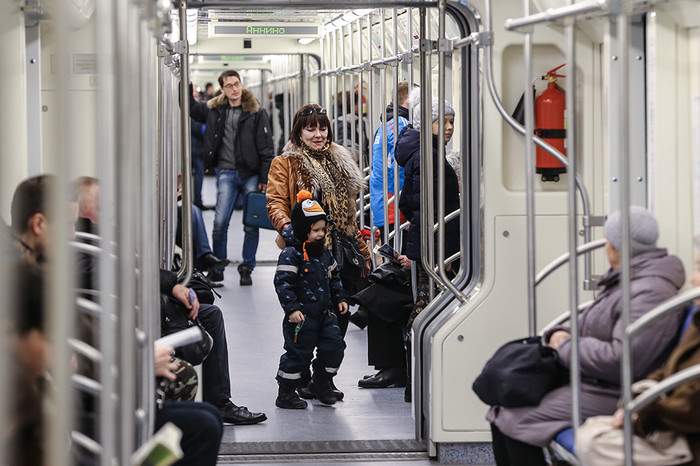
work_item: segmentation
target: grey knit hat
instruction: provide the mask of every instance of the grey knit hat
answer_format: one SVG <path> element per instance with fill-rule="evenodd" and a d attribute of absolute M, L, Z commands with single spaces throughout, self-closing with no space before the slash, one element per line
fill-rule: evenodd
<path fill-rule="evenodd" d="M 630 234 L 631 238 L 630 249 L 630 255 L 633 257 L 639 254 L 652 250 L 656 248 L 656 242 L 659 236 L 658 222 L 650 212 L 644 208 L 637 206 L 630 206 Z M 619 251 L 621 250 L 622 240 L 622 223 L 621 212 L 618 210 L 608 216 L 604 226 L 605 236 L 614 248 Z"/>
<path fill-rule="evenodd" d="M 412 124 L 415 130 L 420 130 L 420 125 L 421 105 L 420 100 L 421 96 L 419 87 L 412 89 L 409 95 L 409 103 L 412 119 Z M 436 97 L 432 97 L 432 117 L 431 124 L 439 118 L 439 101 Z M 455 111 L 449 102 L 445 101 L 445 116 L 450 115 L 455 116 Z"/>

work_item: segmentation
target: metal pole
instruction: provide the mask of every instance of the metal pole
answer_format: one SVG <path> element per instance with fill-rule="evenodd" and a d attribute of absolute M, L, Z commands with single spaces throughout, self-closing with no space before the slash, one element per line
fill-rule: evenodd
<path fill-rule="evenodd" d="M 398 62 L 394 68 L 393 78 L 394 83 L 393 96 L 394 119 L 393 138 L 393 153 L 394 155 L 390 161 L 393 171 L 393 189 L 394 227 L 393 233 L 394 235 L 394 249 L 401 252 L 401 243 L 400 212 L 398 199 L 401 187 L 400 180 L 400 168 L 395 160 L 396 148 L 398 140 L 399 128 L 399 104 L 398 97 L 399 75 L 400 66 Z M 397 10 L 393 8 L 392 13 L 393 37 L 393 50 L 394 54 L 398 54 L 398 17 Z M 386 229 L 388 230 L 388 218 L 385 218 Z M 410 48 L 410 40 L 409 42 L 409 50 Z"/>
<path fill-rule="evenodd" d="M 532 63 L 532 30 L 527 30 L 524 34 L 524 45 L 523 49 L 524 55 L 524 86 L 525 120 L 525 149 L 526 161 L 525 166 L 526 188 L 527 271 L 528 307 L 528 319 L 529 335 L 536 336 L 537 328 L 536 303 L 536 290 L 534 285 L 535 271 L 535 213 L 534 190 L 535 162 L 535 149 L 533 140 L 534 130 L 534 104 L 531 89 Z M 525 17 L 529 14 L 529 0 L 523 0 L 523 8 Z"/>
<path fill-rule="evenodd" d="M 568 168 L 568 234 L 570 258 L 569 263 L 569 306 L 573 313 L 578 307 L 578 257 L 576 253 L 578 244 L 576 182 L 578 145 L 577 134 L 577 95 L 576 26 L 575 19 L 570 19 L 565 27 L 567 56 L 567 63 L 571 64 L 567 80 L 566 105 L 567 127 L 566 138 L 569 163 Z M 574 312 L 571 322 L 571 333 L 572 337 L 570 375 L 572 390 L 572 421 L 575 433 L 578 429 L 580 424 L 580 369 L 578 317 Z"/>
<path fill-rule="evenodd" d="M 629 214 L 630 190 L 629 125 L 628 116 L 629 102 L 628 86 L 629 76 L 629 65 L 630 19 L 626 10 L 626 3 L 622 0 L 617 0 L 615 4 L 615 17 L 617 28 L 618 59 L 617 88 L 617 99 L 616 103 L 619 107 L 618 133 L 620 164 L 620 202 L 622 234 L 621 267 L 622 311 L 622 325 L 626 330 L 630 323 L 631 290 L 630 247 L 630 223 Z M 633 359 L 630 336 L 626 332 L 623 336 L 622 383 L 623 406 L 627 407 L 632 398 L 631 391 Z M 633 453 L 632 442 L 633 430 L 631 413 L 625 408 L 624 415 L 624 438 L 625 466 L 633 466 Z"/>
<path fill-rule="evenodd" d="M 429 283 L 429 294 L 431 301 L 434 296 L 434 280 L 440 281 L 439 277 L 434 270 L 435 259 L 434 242 L 434 206 L 432 148 L 432 140 L 431 121 L 432 117 L 431 106 L 432 99 L 430 58 L 432 45 L 428 37 L 429 32 L 427 15 L 425 9 L 420 9 L 421 23 L 420 35 L 421 45 L 420 49 L 421 59 L 421 109 L 420 122 L 421 158 L 420 162 L 421 178 L 421 194 L 420 198 L 421 212 L 421 260 L 425 271 L 430 278 Z"/>
<path fill-rule="evenodd" d="M 387 122 L 386 101 L 386 86 L 387 82 L 386 77 L 386 64 L 380 68 L 380 100 L 382 103 L 382 121 L 381 125 L 382 131 L 382 185 L 383 207 L 384 225 L 382 242 L 388 245 L 389 241 L 388 203 L 388 167 L 387 163 L 388 147 Z M 380 26 L 382 58 L 386 58 L 386 9 L 381 9 Z"/>
<path fill-rule="evenodd" d="M 116 329 L 114 317 L 117 311 L 117 279 L 115 258 L 115 224 L 111 222 L 104 222 L 99 231 L 102 238 L 102 248 L 99 260 L 99 281 L 97 285 L 101 295 L 102 316 L 99 321 L 99 347 L 102 353 L 102 362 L 99 366 L 99 381 L 104 389 L 98 399 L 97 407 L 99 415 L 97 421 L 99 435 L 97 439 L 102 447 L 102 454 L 99 460 L 102 466 L 112 466 L 116 458 L 116 403 L 114 395 L 115 384 L 115 370 L 117 358 L 116 345 Z M 117 106 L 116 87 L 116 34 L 114 21 L 115 6 L 111 0 L 100 0 L 96 6 L 96 19 L 97 27 L 102 33 L 96 35 L 97 53 L 101 60 L 98 70 L 98 81 L 100 88 L 100 103 L 97 107 L 97 144 L 100 149 L 100 162 L 97 166 L 97 175 L 100 181 L 100 198 L 99 213 L 102 218 L 116 218 L 116 200 L 115 187 L 117 153 L 116 120 L 113 109 Z"/>
<path fill-rule="evenodd" d="M 180 27 L 180 97 L 180 129 L 182 188 L 182 227 L 182 266 L 177 275 L 183 285 L 187 285 L 192 275 L 193 269 L 192 232 L 192 179 L 191 156 L 191 129 L 189 111 L 189 53 L 187 39 L 186 0 L 180 0 L 178 8 Z"/>
<path fill-rule="evenodd" d="M 66 136 L 57 141 L 55 182 L 48 194 L 47 204 L 51 215 L 46 216 L 52 219 L 52 241 L 53 247 L 47 282 L 41 292 L 45 292 L 45 321 L 47 336 L 52 348 L 53 383 L 55 390 L 54 404 L 52 412 L 43 413 L 47 420 L 47 429 L 45 462 L 53 461 L 58 464 L 67 463 L 69 458 L 69 446 L 65 435 L 72 430 L 73 411 L 73 392 L 70 379 L 71 370 L 70 363 L 72 352 L 67 342 L 75 326 L 74 273 L 75 269 L 74 258 L 68 244 L 71 219 L 69 212 L 70 189 L 68 181 L 73 174 L 70 141 Z M 66 61 L 58 59 L 56 64 L 58 75 L 57 107 L 63 116 L 57 120 L 57 134 L 70 134 L 70 122 L 74 121 L 73 116 L 74 107 L 69 105 L 69 72 Z M 56 8 L 55 17 L 58 57 L 68 57 L 72 52 L 69 41 L 69 19 L 65 13 L 65 8 Z M 48 312 L 49 308 L 55 312 Z"/>
<path fill-rule="evenodd" d="M 446 0 L 438 0 L 438 7 L 438 102 L 438 152 L 437 157 L 438 183 L 439 187 L 445 186 L 445 167 L 446 163 L 445 150 L 445 107 L 446 81 L 445 77 L 447 44 L 445 33 Z M 443 283 L 462 303 L 466 303 L 466 296 L 452 284 L 451 280 L 447 277 L 445 267 L 445 189 L 437 189 L 437 208 L 438 235 L 437 247 L 438 255 L 437 259 L 438 271 Z"/>
<path fill-rule="evenodd" d="M 374 83 L 375 69 L 371 67 L 366 68 L 369 77 L 368 84 L 368 109 L 370 121 L 370 125 L 373 130 L 377 127 L 376 119 L 375 98 L 375 88 Z M 367 51 L 368 49 L 367 63 L 371 62 L 373 58 L 372 25 L 372 11 L 367 16 Z M 375 235 L 374 216 L 370 214 L 370 249 L 373 267 L 376 267 L 376 256 L 374 252 L 375 242 Z M 365 191 L 363 187 L 361 193 L 362 199 L 360 204 L 364 207 L 364 199 Z M 371 173 L 372 163 L 369 168 Z M 366 168 L 362 166 L 359 168 L 363 169 Z"/>
<path fill-rule="evenodd" d="M 155 391 L 155 384 L 153 344 L 153 340 L 160 335 L 159 300 L 159 275 L 155 272 L 158 268 L 157 246 L 158 242 L 158 198 L 150 194 L 157 171 L 157 157 L 152 156 L 157 153 L 157 125 L 152 116 L 157 114 L 157 102 L 153 99 L 154 91 L 157 96 L 159 86 L 155 70 L 161 66 L 154 52 L 155 41 L 150 36 L 146 25 L 142 22 L 141 29 L 142 33 L 141 62 L 143 80 L 152 92 L 147 93 L 150 97 L 141 99 L 141 123 L 143 127 L 141 153 L 141 190 L 142 194 L 140 262 L 139 269 L 141 271 L 139 283 L 141 287 L 140 326 L 144 333 L 145 339 L 142 343 L 141 353 L 142 357 L 141 370 L 143 385 L 140 404 L 144 412 L 144 427 L 139 443 L 145 442 L 154 429 L 155 417 L 153 395 Z M 144 269 L 154 273 L 143 273 Z"/>

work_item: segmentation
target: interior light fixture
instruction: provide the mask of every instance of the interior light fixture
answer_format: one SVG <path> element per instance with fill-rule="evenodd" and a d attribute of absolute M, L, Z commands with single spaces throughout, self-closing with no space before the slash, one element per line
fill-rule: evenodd
<path fill-rule="evenodd" d="M 307 45 L 314 41 L 315 39 L 316 38 L 307 37 L 303 37 L 298 39 L 298 43 L 301 45 Z"/>

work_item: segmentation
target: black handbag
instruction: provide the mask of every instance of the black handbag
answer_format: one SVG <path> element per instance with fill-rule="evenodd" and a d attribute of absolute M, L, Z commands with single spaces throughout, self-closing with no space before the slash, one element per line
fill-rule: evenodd
<path fill-rule="evenodd" d="M 473 390 L 483 402 L 491 406 L 518 407 L 538 405 L 543 397 L 552 390 L 568 383 L 569 379 L 567 369 L 560 365 L 557 351 L 542 344 L 540 337 L 531 337 L 512 341 L 501 346 L 487 363 L 472 385 Z"/>
<path fill-rule="evenodd" d="M 269 218 L 266 206 L 267 202 L 266 196 L 264 193 L 256 192 L 251 192 L 246 195 L 244 206 L 243 219 L 244 226 L 256 227 L 266 229 L 275 230 Z"/>
<path fill-rule="evenodd" d="M 332 230 L 333 256 L 338 264 L 339 270 L 343 270 L 343 268 L 348 267 L 362 268 L 365 264 L 365 260 L 359 249 L 359 246 L 356 238 L 352 237 L 352 238 L 339 233 L 334 227 Z"/>
<path fill-rule="evenodd" d="M 200 272 L 194 271 L 188 285 L 190 289 L 194 290 L 200 303 L 213 304 L 215 300 L 215 296 L 221 299 L 221 295 L 211 287 L 209 280 Z"/>
<path fill-rule="evenodd" d="M 188 316 L 189 312 L 181 302 L 165 294 L 161 294 L 161 335 L 166 336 L 176 332 L 197 326 L 202 333 L 202 338 L 200 341 L 183 346 L 176 349 L 176 356 L 188 362 L 194 366 L 201 364 L 207 357 L 213 345 L 213 339 L 204 328 L 199 319 L 191 320 Z"/>

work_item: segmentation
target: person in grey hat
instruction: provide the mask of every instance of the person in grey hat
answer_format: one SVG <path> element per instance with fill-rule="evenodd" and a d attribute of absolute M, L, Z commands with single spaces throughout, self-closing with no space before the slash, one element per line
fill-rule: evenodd
<path fill-rule="evenodd" d="M 621 248 L 624 239 L 621 232 L 621 212 L 615 212 L 607 218 L 604 229 L 607 240 L 606 251 L 611 268 L 598 280 L 599 291 L 593 303 L 579 315 L 579 346 L 581 377 L 581 420 L 598 415 L 609 415 L 614 412 L 620 395 L 623 325 L 622 321 Z M 495 406 L 490 409 L 486 418 L 491 424 L 496 465 L 523 464 L 534 466 L 546 464 L 541 447 L 549 444 L 559 432 L 572 427 L 571 412 L 572 394 L 570 385 L 565 385 L 546 394 L 539 405 L 515 408 Z M 630 320 L 633 322 L 676 294 L 686 280 L 681 260 L 656 245 L 659 234 L 658 223 L 650 212 L 640 207 L 632 206 L 630 210 L 630 274 Z M 682 313 L 673 313 L 657 320 L 635 336 L 632 342 L 633 377 L 636 382 L 663 363 L 676 341 L 682 318 Z M 563 366 L 570 367 L 572 346 L 570 330 L 567 326 L 557 326 L 544 334 L 543 341 L 556 351 Z"/>
<path fill-rule="evenodd" d="M 629 214 L 630 220 L 630 256 L 634 257 L 642 253 L 656 249 L 656 244 L 659 234 L 658 223 L 651 213 L 643 207 L 635 206 L 630 206 Z M 622 218 L 621 211 L 618 210 L 609 215 L 605 223 L 604 228 L 605 235 L 609 243 L 616 251 L 620 252 L 622 244 Z"/>

